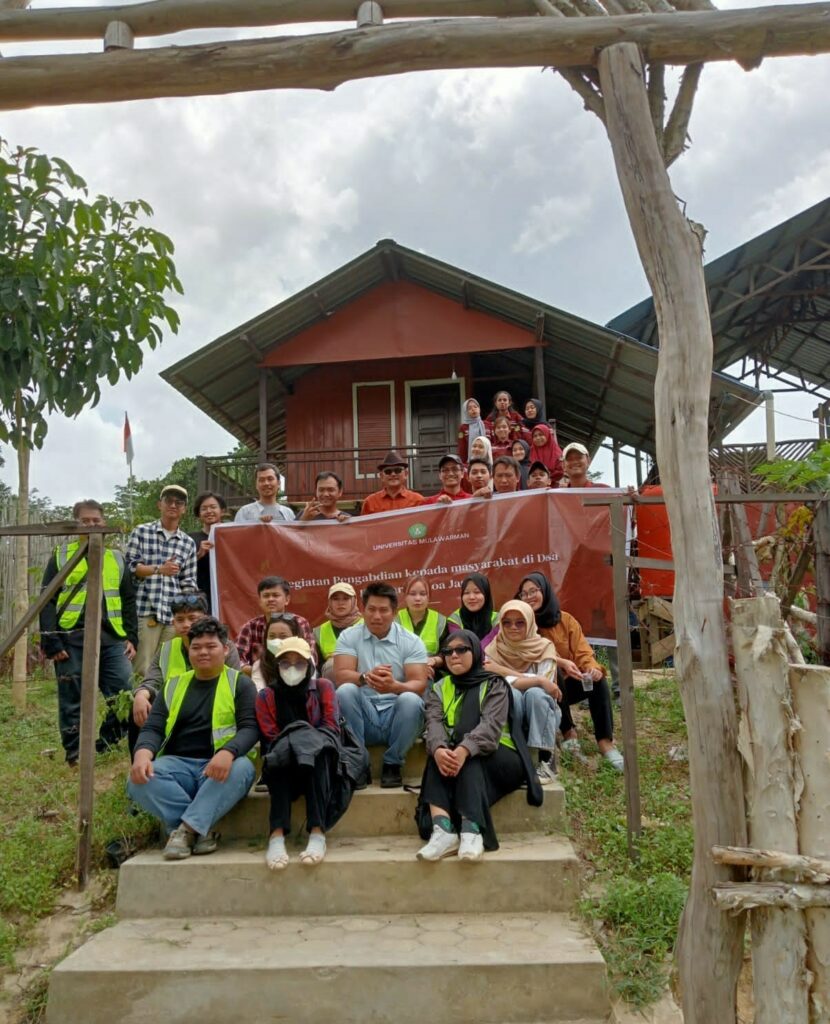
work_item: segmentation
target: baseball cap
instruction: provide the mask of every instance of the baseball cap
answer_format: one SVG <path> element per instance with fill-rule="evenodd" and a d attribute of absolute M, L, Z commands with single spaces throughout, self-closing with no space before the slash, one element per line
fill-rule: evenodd
<path fill-rule="evenodd" d="M 550 476 L 551 472 L 549 468 L 545 465 L 545 463 L 539 460 L 536 460 L 529 466 L 528 475 L 537 469 L 542 469 L 546 474 Z"/>
<path fill-rule="evenodd" d="M 347 582 L 342 581 L 334 583 L 329 589 L 328 596 L 330 597 L 338 593 L 346 594 L 352 597 L 356 597 L 356 592 L 353 586 Z"/>
<path fill-rule="evenodd" d="M 460 457 L 456 454 L 448 453 L 439 460 L 438 467 L 439 469 L 448 462 L 452 462 L 463 467 L 463 463 Z"/>
<path fill-rule="evenodd" d="M 575 451 L 589 458 L 590 454 L 586 446 L 577 442 L 571 442 L 565 446 L 562 455 L 563 459 L 567 456 L 570 451 Z"/>
<path fill-rule="evenodd" d="M 186 502 L 188 501 L 188 492 L 183 486 L 173 484 L 163 487 L 159 496 L 162 500 L 165 496 L 169 495 L 181 498 Z"/>
<path fill-rule="evenodd" d="M 312 658 L 310 646 L 306 640 L 300 637 L 288 637 L 280 642 L 280 646 L 277 658 L 281 657 L 285 654 L 293 652 L 298 654 L 308 661 Z"/>

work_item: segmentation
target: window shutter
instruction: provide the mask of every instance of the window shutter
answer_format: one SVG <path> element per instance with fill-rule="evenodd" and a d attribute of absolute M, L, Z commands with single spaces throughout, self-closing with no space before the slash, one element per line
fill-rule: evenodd
<path fill-rule="evenodd" d="M 358 383 L 353 386 L 354 443 L 357 450 L 356 464 L 357 474 L 365 476 L 374 476 L 377 471 L 377 464 L 382 460 L 383 456 L 395 443 L 393 384 L 389 382 L 379 383 Z"/>

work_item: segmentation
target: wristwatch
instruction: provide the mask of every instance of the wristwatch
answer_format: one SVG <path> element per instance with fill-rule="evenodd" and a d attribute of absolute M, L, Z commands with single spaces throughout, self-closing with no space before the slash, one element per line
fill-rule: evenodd
<path fill-rule="evenodd" d="M 366 674 L 362 672 L 359 674 L 358 683 L 361 687 L 366 685 Z"/>

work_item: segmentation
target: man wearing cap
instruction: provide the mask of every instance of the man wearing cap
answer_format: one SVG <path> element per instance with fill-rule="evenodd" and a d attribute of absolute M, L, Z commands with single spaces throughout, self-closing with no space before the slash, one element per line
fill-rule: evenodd
<path fill-rule="evenodd" d="M 591 480 L 588 475 L 590 463 L 590 457 L 588 449 L 582 444 L 577 442 L 568 443 L 563 452 L 564 475 L 558 486 L 563 487 L 579 488 L 594 487 L 607 487 L 608 485 Z"/>
<path fill-rule="evenodd" d="M 125 553 L 126 562 L 136 581 L 136 591 L 138 622 L 138 648 L 133 667 L 136 674 L 143 678 L 162 642 L 173 638 L 171 599 L 184 591 L 196 589 L 196 543 L 179 527 L 186 508 L 188 497 L 186 489 L 178 485 L 167 485 L 162 489 L 158 506 L 160 518 L 154 522 L 137 525 L 131 533 Z"/>
<path fill-rule="evenodd" d="M 67 764 L 78 764 L 80 724 L 81 680 L 89 564 L 84 558 L 69 575 L 61 587 L 40 613 L 41 646 L 45 656 L 54 662 L 57 684 L 59 730 Z M 106 548 L 102 570 L 102 610 L 98 686 L 108 703 L 107 713 L 101 725 L 96 747 L 100 751 L 119 742 L 124 732 L 124 726 L 111 704 L 120 692 L 130 690 L 132 671 L 130 662 L 134 657 L 138 631 L 134 585 L 122 552 Z M 73 509 L 73 517 L 79 526 L 105 526 L 102 506 L 92 498 L 77 502 Z M 43 587 L 47 586 L 78 548 L 80 539 L 55 548 L 44 572 Z"/>
<path fill-rule="evenodd" d="M 495 494 L 513 493 L 518 491 L 520 487 L 521 475 L 518 462 L 510 456 L 505 455 L 495 458 L 493 466 L 493 486 Z"/>
<path fill-rule="evenodd" d="M 450 453 L 441 458 L 438 465 L 438 471 L 442 489 L 435 495 L 425 500 L 425 504 L 448 504 L 453 502 L 470 498 L 472 494 L 462 489 L 463 463 L 458 455 Z"/>
<path fill-rule="evenodd" d="M 328 601 L 325 618 L 322 623 L 314 628 L 314 636 L 319 654 L 318 663 L 322 666 L 320 672 L 323 677 L 332 678 L 333 664 L 332 659 L 339 635 L 348 627 L 364 622 L 357 607 L 357 596 L 354 588 L 349 582 L 339 581 L 331 585 L 328 592 Z"/>
<path fill-rule="evenodd" d="M 361 514 L 365 515 L 390 511 L 396 511 L 425 504 L 423 496 L 417 492 L 407 489 L 407 462 L 397 451 L 391 450 L 378 465 L 378 475 L 382 485 L 382 489 L 369 495 L 363 502 Z"/>
<path fill-rule="evenodd" d="M 277 501 L 280 487 L 278 468 L 272 463 L 264 462 L 255 467 L 255 484 L 258 500 L 244 505 L 236 512 L 234 523 L 278 523 L 282 521 L 292 521 L 296 518 L 293 510 L 287 505 Z"/>
<path fill-rule="evenodd" d="M 527 489 L 548 489 L 552 487 L 552 477 L 547 465 L 538 459 L 529 465 L 528 476 Z"/>

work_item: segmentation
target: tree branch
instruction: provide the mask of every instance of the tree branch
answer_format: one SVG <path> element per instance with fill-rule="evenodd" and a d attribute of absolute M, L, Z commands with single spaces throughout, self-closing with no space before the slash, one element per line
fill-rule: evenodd
<path fill-rule="evenodd" d="M 6 58 L 0 66 L 0 109 L 174 96 L 211 95 L 279 88 L 332 89 L 346 81 L 414 71 L 457 68 L 550 66 L 570 68 L 593 66 L 601 49 L 623 40 L 638 46 L 647 61 L 690 65 L 707 60 L 736 60 L 745 67 L 755 67 L 764 56 L 813 54 L 830 51 L 830 3 L 825 3 L 673 15 L 640 15 L 583 19 L 527 18 L 413 23 L 307 36 L 91 54 Z"/>
<path fill-rule="evenodd" d="M 650 113 L 658 144 L 662 151 L 663 143 L 666 93 L 665 92 L 665 65 L 653 62 L 647 67 L 648 81 L 648 97 Z"/>
<path fill-rule="evenodd" d="M 678 91 L 666 127 L 662 145 L 666 167 L 670 166 L 685 150 L 688 131 L 695 95 L 703 68 L 703 63 L 689 65 L 684 69 Z"/>

